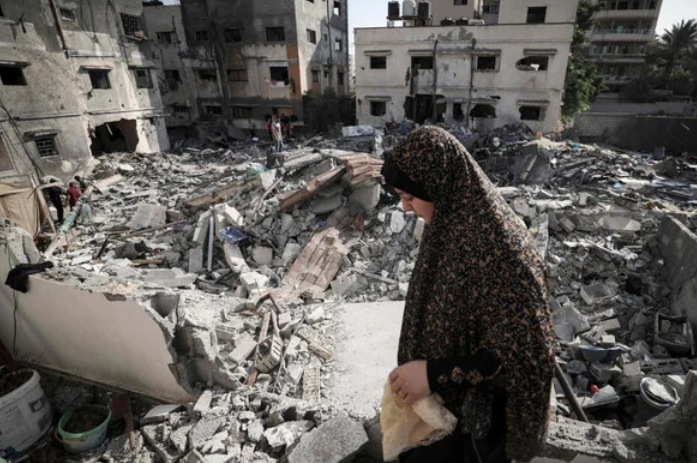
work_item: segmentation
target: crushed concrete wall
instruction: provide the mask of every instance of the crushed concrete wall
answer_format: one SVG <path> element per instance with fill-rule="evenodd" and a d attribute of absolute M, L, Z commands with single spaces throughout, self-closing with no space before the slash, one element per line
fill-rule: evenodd
<path fill-rule="evenodd" d="M 8 349 L 13 350 L 16 335 L 16 360 L 29 362 L 92 381 L 175 403 L 187 403 L 193 399 L 178 383 L 169 367 L 174 361 L 161 326 L 139 304 L 122 297 L 111 300 L 101 292 L 78 289 L 61 283 L 45 280 L 38 276 L 31 276 L 28 293 L 15 292 L 5 284 L 0 290 L 0 339 Z M 4 282 L 9 271 L 7 250 L 0 248 L 0 277 Z M 16 308 L 17 330 L 15 336 L 14 327 L 15 306 Z"/>
<path fill-rule="evenodd" d="M 678 220 L 667 216 L 662 222 L 659 228 L 658 237 L 659 250 L 665 262 L 665 282 L 672 291 L 672 309 L 676 314 L 688 316 L 694 328 L 697 328 L 697 236 Z"/>

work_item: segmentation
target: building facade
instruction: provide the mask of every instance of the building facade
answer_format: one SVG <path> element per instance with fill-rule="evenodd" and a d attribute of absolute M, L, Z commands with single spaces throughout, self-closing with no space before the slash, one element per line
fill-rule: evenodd
<path fill-rule="evenodd" d="M 88 2 L 75 2 L 64 0 L 25 0 L 21 2 L 2 1 L 0 15 L 0 181 L 30 183 L 45 175 L 54 175 L 65 180 L 76 173 L 94 154 L 118 151 L 158 152 L 169 148 L 157 81 L 153 79 L 149 48 L 141 23 L 142 6 L 140 0 L 92 0 Z"/>
<path fill-rule="evenodd" d="M 459 122 L 474 128 L 489 129 L 522 120 L 535 131 L 548 132 L 555 131 L 560 118 L 562 97 L 578 0 L 500 0 L 498 9 L 489 8 L 490 23 L 475 21 L 476 25 L 372 28 L 356 29 L 356 82 L 357 116 L 361 124 L 382 124 L 386 122 L 399 122 L 406 118 L 421 123 L 427 120 Z M 451 5 L 454 0 L 435 0 L 432 12 L 437 12 L 439 3 Z"/>
<path fill-rule="evenodd" d="M 308 91 L 318 95 L 330 89 L 341 95 L 347 93 L 349 88 L 348 35 L 348 0 L 270 0 L 258 1 L 236 0 L 181 0 L 186 43 L 189 45 L 186 57 L 194 72 L 195 99 L 192 114 L 197 114 L 203 119 L 223 119 L 233 122 L 235 126 L 246 129 L 252 120 L 261 128 L 267 114 L 294 116 L 302 121 L 303 97 Z"/>
<path fill-rule="evenodd" d="M 597 65 L 609 90 L 608 94 L 618 94 L 624 86 L 640 76 L 646 60 L 646 46 L 656 37 L 656 28 L 662 5 L 663 0 L 602 0 L 603 9 L 595 15 L 596 24 L 593 30 L 589 33 L 587 49 L 590 57 Z"/>

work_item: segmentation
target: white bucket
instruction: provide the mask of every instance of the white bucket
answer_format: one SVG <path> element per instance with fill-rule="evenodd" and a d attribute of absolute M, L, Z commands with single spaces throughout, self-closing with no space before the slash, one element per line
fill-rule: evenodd
<path fill-rule="evenodd" d="M 39 374 L 33 370 L 20 370 L 9 375 L 16 375 L 28 371 L 32 373 L 31 378 L 18 388 L 0 398 L 0 458 L 7 458 L 14 461 L 25 454 L 35 444 L 48 434 L 52 423 L 52 410 L 39 383 Z"/>

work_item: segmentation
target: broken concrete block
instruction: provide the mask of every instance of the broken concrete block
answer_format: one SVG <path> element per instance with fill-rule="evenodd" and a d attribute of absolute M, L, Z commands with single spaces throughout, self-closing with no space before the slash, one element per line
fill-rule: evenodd
<path fill-rule="evenodd" d="M 288 459 L 288 463 L 339 463 L 347 460 L 361 449 L 368 441 L 368 437 L 362 423 L 354 421 L 347 417 L 340 416 L 324 423 L 315 430 L 303 436 L 300 441 L 290 454 Z"/>
<path fill-rule="evenodd" d="M 163 405 L 155 406 L 140 420 L 141 424 L 147 424 L 158 423 L 166 421 L 169 415 L 181 409 L 183 406 L 179 404 L 165 404 Z"/>
<path fill-rule="evenodd" d="M 349 198 L 349 203 L 358 205 L 365 213 L 372 213 L 375 209 L 379 201 L 380 197 L 381 188 L 380 184 L 373 182 L 366 182 L 368 185 L 355 189 Z"/>
<path fill-rule="evenodd" d="M 223 205 L 217 206 L 227 222 L 234 227 L 242 227 L 244 224 L 244 218 L 242 214 L 238 210 L 231 206 L 227 204 L 221 204 Z"/>
<path fill-rule="evenodd" d="M 283 344 L 282 339 L 277 335 L 273 335 L 270 349 L 268 353 L 256 366 L 257 370 L 263 373 L 267 373 L 280 364 L 283 353 Z"/>
<path fill-rule="evenodd" d="M 291 336 L 291 337 L 286 348 L 285 355 L 286 359 L 291 359 L 295 358 L 298 354 L 298 350 L 301 342 L 300 338 L 296 336 Z"/>
<path fill-rule="evenodd" d="M 524 198 L 519 197 L 514 199 L 511 203 L 511 208 L 518 214 L 523 217 L 526 217 L 532 219 L 536 217 L 538 212 L 536 206 L 530 206 Z"/>
<path fill-rule="evenodd" d="M 202 246 L 205 242 L 207 238 L 209 232 L 208 231 L 210 223 L 210 218 L 212 215 L 212 211 L 207 211 L 200 215 L 192 238 L 194 242 Z"/>
<path fill-rule="evenodd" d="M 283 261 L 286 266 L 293 262 L 302 251 L 303 247 L 296 243 L 287 243 L 284 249 L 282 256 Z"/>
<path fill-rule="evenodd" d="M 617 291 L 617 286 L 599 283 L 598 284 L 588 285 L 582 287 L 580 291 L 580 295 L 588 305 L 591 305 L 608 301 L 616 295 Z"/>
<path fill-rule="evenodd" d="M 155 450 L 155 452 L 164 463 L 176 463 L 182 456 L 178 449 L 169 444 L 168 440 L 170 432 L 168 428 L 162 424 L 157 425 L 149 425 L 141 428 L 141 433 L 150 446 Z"/>
<path fill-rule="evenodd" d="M 316 324 L 325 319 L 325 311 L 323 306 L 318 306 L 309 313 L 306 318 L 306 322 L 310 325 Z"/>
<path fill-rule="evenodd" d="M 177 449 L 180 454 L 186 453 L 188 446 L 188 436 L 189 432 L 193 429 L 194 425 L 193 423 L 191 424 L 183 425 L 172 432 L 169 437 L 169 443 Z"/>
<path fill-rule="evenodd" d="M 239 246 L 236 244 L 232 244 L 228 242 L 224 242 L 223 245 L 226 262 L 233 272 L 238 273 L 244 273 L 249 271 L 249 268 Z"/>
<path fill-rule="evenodd" d="M 256 347 L 257 343 L 251 336 L 244 334 L 237 340 L 235 348 L 230 355 L 229 358 L 238 365 L 242 364 L 249 357 Z"/>
<path fill-rule="evenodd" d="M 579 311 L 569 305 L 570 306 L 563 307 L 553 313 L 553 320 L 555 333 L 559 339 L 569 342 L 573 340 L 576 334 L 590 330 L 590 325 L 585 317 Z"/>
<path fill-rule="evenodd" d="M 240 274 L 240 281 L 246 291 L 250 294 L 257 292 L 268 284 L 269 278 L 257 272 L 248 272 Z"/>
<path fill-rule="evenodd" d="M 614 232 L 636 232 L 641 230 L 641 223 L 628 217 L 607 215 L 601 218 L 601 225 L 603 229 Z"/>
<path fill-rule="evenodd" d="M 303 435 L 314 427 L 314 423 L 310 421 L 289 421 L 281 424 L 273 428 L 269 428 L 264 432 L 264 436 L 268 444 L 273 450 L 275 452 L 279 452 L 295 443 Z"/>
<path fill-rule="evenodd" d="M 313 213 L 318 214 L 322 214 L 334 211 L 342 206 L 343 202 L 343 197 L 340 193 L 329 197 L 323 198 L 319 198 L 314 201 L 310 209 Z"/>
<path fill-rule="evenodd" d="M 277 170 L 273 168 L 272 170 L 264 171 L 259 173 L 260 181 L 264 190 L 268 190 L 272 186 L 275 181 L 276 174 Z"/>
<path fill-rule="evenodd" d="M 206 270 L 203 265 L 204 253 L 203 247 L 197 247 L 189 250 L 189 273 L 202 273 Z"/>
<path fill-rule="evenodd" d="M 358 281 L 358 277 L 353 273 L 346 273 L 348 274 L 341 275 L 334 279 L 331 284 L 332 292 L 335 296 L 348 296 L 357 286 Z"/>
<path fill-rule="evenodd" d="M 146 282 L 166 287 L 187 287 L 193 284 L 199 276 L 192 274 L 188 274 L 178 268 L 173 268 L 171 269 L 155 269 L 142 272 L 141 278 Z"/>
<path fill-rule="evenodd" d="M 320 400 L 321 385 L 320 378 L 320 367 L 316 365 L 305 367 L 303 374 L 303 400 L 310 402 L 316 402 Z"/>
<path fill-rule="evenodd" d="M 259 265 L 264 265 L 268 266 L 272 264 L 273 258 L 273 249 L 268 247 L 259 246 L 255 246 L 252 252 L 253 260 Z"/>
<path fill-rule="evenodd" d="M 129 223 L 129 226 L 133 231 L 138 230 L 163 226 L 166 224 L 167 216 L 167 207 L 159 205 L 140 203 L 133 217 Z"/>
<path fill-rule="evenodd" d="M 221 427 L 225 425 L 227 418 L 225 417 L 212 417 L 208 418 L 204 417 L 195 424 L 189 436 L 192 449 L 201 449 L 209 439 L 215 435 Z"/>
<path fill-rule="evenodd" d="M 193 411 L 195 415 L 201 416 L 205 415 L 209 411 L 211 404 L 213 396 L 213 392 L 210 390 L 205 390 L 199 397 L 194 406 Z"/>
<path fill-rule="evenodd" d="M 400 211 L 393 211 L 390 216 L 390 228 L 393 233 L 397 234 L 401 232 L 404 228 L 406 226 L 406 222 L 404 217 L 404 213 Z"/>
<path fill-rule="evenodd" d="M 570 233 L 574 231 L 576 227 L 574 223 L 569 219 L 567 217 L 563 217 L 559 219 L 558 218 L 557 223 L 562 229 L 568 233 Z"/>
<path fill-rule="evenodd" d="M 248 425 L 247 433 L 250 441 L 257 443 L 261 440 L 264 434 L 264 427 L 262 424 L 261 420 L 255 420 Z"/>

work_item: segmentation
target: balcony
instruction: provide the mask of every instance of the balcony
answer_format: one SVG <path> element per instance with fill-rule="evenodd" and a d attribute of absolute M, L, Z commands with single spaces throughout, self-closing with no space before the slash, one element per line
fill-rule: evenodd
<path fill-rule="evenodd" d="M 628 9 L 626 10 L 605 10 L 598 12 L 595 16 L 595 21 L 623 19 L 643 19 L 656 20 L 659 16 L 659 9 Z"/>
<path fill-rule="evenodd" d="M 646 53 L 609 54 L 601 54 L 597 53 L 595 54 L 591 53 L 589 56 L 591 60 L 598 62 L 602 62 L 624 64 L 622 63 L 631 64 L 635 63 L 638 64 L 644 63 L 646 58 Z"/>
<path fill-rule="evenodd" d="M 640 76 L 626 75 L 619 76 L 615 75 L 603 75 L 601 76 L 606 84 L 615 85 L 625 85 L 631 82 Z"/>
<path fill-rule="evenodd" d="M 625 30 L 620 31 L 616 29 L 610 29 L 606 30 L 595 30 L 590 37 L 590 42 L 650 42 L 653 38 L 651 31 Z"/>

